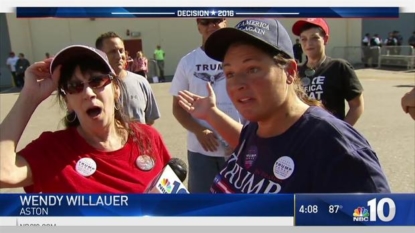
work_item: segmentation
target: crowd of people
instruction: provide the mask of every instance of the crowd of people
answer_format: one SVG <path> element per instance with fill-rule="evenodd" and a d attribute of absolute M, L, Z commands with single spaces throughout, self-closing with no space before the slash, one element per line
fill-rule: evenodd
<path fill-rule="evenodd" d="M 403 52 L 402 46 L 409 46 L 415 47 L 415 30 L 412 34 L 408 39 L 407 45 L 404 44 L 404 39 L 400 32 L 396 30 L 393 31 L 388 33 L 388 35 L 383 39 L 380 35 L 376 33 L 372 35 L 370 33 L 366 33 L 362 40 L 362 61 L 365 67 L 375 67 L 379 66 L 378 61 L 380 54 L 379 50 L 381 47 L 385 47 L 386 55 L 412 55 L 406 53 L 408 52 Z M 391 60 L 392 64 L 397 61 Z"/>
<path fill-rule="evenodd" d="M 391 190 L 376 153 L 367 140 L 353 127 L 364 111 L 363 88 L 352 66 L 345 60 L 326 56 L 325 48 L 330 39 L 330 28 L 324 19 L 318 18 L 298 20 L 291 28 L 292 33 L 297 36 L 307 60 L 299 66 L 288 30 L 276 19 L 244 19 L 234 27 L 228 27 L 225 18 L 198 18 L 195 23 L 201 37 L 202 44 L 182 57 L 177 66 L 170 89 L 174 118 L 188 131 L 187 144 L 189 173 L 188 188 L 191 193 L 389 193 Z M 146 76 L 147 59 L 140 50 L 133 59 L 126 53 L 123 41 L 115 32 L 106 32 L 96 39 L 95 47 L 72 45 L 64 48 L 55 55 L 30 65 L 25 71 L 25 81 L 18 99 L 0 126 L 0 188 L 24 187 L 27 193 L 146 193 L 146 188 L 168 163 L 171 156 L 159 132 L 152 126 L 161 116 L 156 99 Z M 20 151 L 15 150 L 34 110 L 54 92 L 67 113 L 64 118 L 65 128 L 54 132 L 44 132 Z M 402 108 L 415 119 L 415 89 L 402 98 Z M 164 66 L 164 51 L 157 47 L 154 57 L 159 66 Z M 350 110 L 346 112 L 345 100 Z"/>

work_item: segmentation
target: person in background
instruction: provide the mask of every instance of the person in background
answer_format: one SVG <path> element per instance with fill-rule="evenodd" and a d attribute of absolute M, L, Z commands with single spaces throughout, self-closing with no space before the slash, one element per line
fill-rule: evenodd
<path fill-rule="evenodd" d="M 133 58 L 130 56 L 128 51 L 125 51 L 126 60 L 125 67 L 124 69 L 128 71 L 131 71 L 131 67 L 133 62 Z"/>
<path fill-rule="evenodd" d="M 115 32 L 107 32 L 98 37 L 95 44 L 96 48 L 102 50 L 108 56 L 110 64 L 112 67 L 117 77 L 125 83 L 126 91 L 122 97 L 126 114 L 133 119 L 152 126 L 156 120 L 160 118 L 160 113 L 156 99 L 148 80 L 142 76 L 136 74 L 125 69 L 127 58 L 125 53 L 125 49 L 123 41 Z"/>
<path fill-rule="evenodd" d="M 6 62 L 6 64 L 11 73 L 13 80 L 13 82 L 14 86 L 18 87 L 18 83 L 16 75 L 16 63 L 18 60 L 19 59 L 18 56 L 16 56 L 14 52 L 10 52 Z"/>
<path fill-rule="evenodd" d="M 138 122 L 133 122 L 123 115 L 123 106 L 120 101 L 124 86 L 111 67 L 107 56 L 99 50 L 81 45 L 74 45 L 62 49 L 54 58 L 34 63 L 26 71 L 26 82 L 16 102 L 0 126 L 0 188 L 11 188 L 24 187 L 27 193 L 143 193 L 152 180 L 161 172 L 171 158 L 160 135 L 154 128 Z M 56 90 L 59 103 L 67 108 L 67 113 L 63 120 L 65 124 L 65 129 L 53 132 L 45 132 L 17 153 L 16 148 L 27 124 L 36 108 Z"/>
<path fill-rule="evenodd" d="M 302 48 L 308 58 L 306 63 L 300 66 L 299 73 L 304 87 L 309 98 L 315 99 L 321 101 L 326 109 L 338 118 L 345 121 L 351 125 L 354 126 L 363 113 L 364 109 L 363 88 L 351 64 L 345 60 L 328 57 L 325 51 L 330 36 L 329 27 L 325 20 L 321 18 L 311 18 L 299 20 L 292 26 L 292 31 L 295 35 L 300 37 Z M 345 99 L 350 107 L 347 114 L 345 108 Z"/>
<path fill-rule="evenodd" d="M 302 59 L 303 53 L 299 39 L 296 39 L 296 43 L 293 46 L 294 55 L 296 60 L 298 64 L 302 63 Z"/>
<path fill-rule="evenodd" d="M 160 75 L 159 79 L 161 83 L 162 82 L 165 82 L 165 77 L 164 73 L 165 69 L 164 70 L 165 64 L 165 54 L 164 50 L 162 50 L 160 45 L 157 45 L 153 55 L 155 57 L 153 57 L 156 62 L 159 69 Z"/>
<path fill-rule="evenodd" d="M 366 33 L 363 39 L 362 40 L 362 50 L 363 54 L 362 61 L 364 65 L 366 68 L 370 67 L 369 65 L 369 61 L 371 58 L 371 56 L 370 41 L 371 38 L 369 33 Z"/>
<path fill-rule="evenodd" d="M 397 53 L 397 45 L 398 41 L 397 40 L 394 36 L 393 32 L 389 32 L 388 35 L 389 36 L 385 39 L 383 44 L 386 46 L 386 55 L 396 55 Z M 389 59 L 385 58 L 384 60 L 388 61 L 388 63 L 395 63 L 396 61 L 392 59 Z"/>
<path fill-rule="evenodd" d="M 207 84 L 208 96 L 200 96 L 184 90 L 178 94 L 180 106 L 193 116 L 205 120 L 227 140 L 235 150 L 225 166 L 216 177 L 211 188 L 212 193 L 385 193 L 391 193 L 386 177 L 381 168 L 376 154 L 367 141 L 357 130 L 320 107 L 320 102 L 310 98 L 305 94 L 297 75 L 297 65 L 292 48 L 292 42 L 288 33 L 281 23 L 274 19 L 247 19 L 240 22 L 233 28 L 222 28 L 211 34 L 205 43 L 205 52 L 211 58 L 223 62 L 227 93 L 239 112 L 250 123 L 242 125 L 229 117 L 216 106 L 215 94 Z"/>
<path fill-rule="evenodd" d="M 24 86 L 25 80 L 25 73 L 26 69 L 30 66 L 30 62 L 26 59 L 23 53 L 19 53 L 19 58 L 16 63 L 15 66 L 16 74 L 16 78 L 17 84 L 16 82 L 17 87 L 21 88 Z"/>
<path fill-rule="evenodd" d="M 379 36 L 378 34 L 374 34 L 371 39 L 370 41 L 371 55 L 371 63 L 372 67 L 378 67 L 379 63 L 380 49 L 382 46 L 382 40 Z"/>
<path fill-rule="evenodd" d="M 395 30 L 393 32 L 393 36 L 396 40 L 397 41 L 396 54 L 399 55 L 401 54 L 401 47 L 403 44 L 403 38 L 399 31 Z"/>
<path fill-rule="evenodd" d="M 136 54 L 136 56 L 133 61 L 131 69 L 132 71 L 133 72 L 146 78 L 147 78 L 148 68 L 148 60 L 144 55 L 142 51 L 138 51 Z"/>
<path fill-rule="evenodd" d="M 227 115 L 238 122 L 243 121 L 226 93 L 226 84 L 225 75 L 221 63 L 208 57 L 205 52 L 205 42 L 210 35 L 215 31 L 226 26 L 226 19 L 222 18 L 201 18 L 196 20 L 197 28 L 201 35 L 202 43 L 201 45 L 183 57 L 181 59 L 178 65 L 171 84 L 170 92 L 173 96 L 173 114 L 179 123 L 188 131 L 187 142 L 187 154 L 189 170 L 188 187 L 190 193 L 209 193 L 211 183 L 216 175 L 224 165 L 227 158 L 233 150 L 226 141 L 221 138 L 208 122 L 194 118 L 179 105 L 178 93 L 186 90 L 204 96 L 208 95 L 206 88 L 206 84 L 212 85 L 212 91 L 216 93 L 217 97 L 215 104 Z"/>

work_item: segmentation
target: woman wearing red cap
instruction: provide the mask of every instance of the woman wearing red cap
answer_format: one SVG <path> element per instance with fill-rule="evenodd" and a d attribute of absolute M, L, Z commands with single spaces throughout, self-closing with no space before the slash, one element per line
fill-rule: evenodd
<path fill-rule="evenodd" d="M 299 36 L 303 51 L 307 55 L 307 60 L 305 64 L 299 67 L 299 75 L 302 79 L 302 82 L 308 96 L 313 99 L 321 100 L 325 108 L 338 118 L 343 120 L 352 125 L 357 122 L 364 110 L 363 89 L 361 84 L 351 64 L 343 59 L 337 59 L 326 56 L 325 47 L 328 42 L 330 33 L 328 25 L 324 19 L 320 18 L 310 18 L 297 21 L 293 26 L 292 30 L 295 35 Z M 349 107 L 349 111 L 345 113 L 345 99 L 348 103 Z"/>
<path fill-rule="evenodd" d="M 26 70 L 25 75 L 26 82 L 15 104 L 0 126 L 0 188 L 10 188 L 25 187 L 26 192 L 41 193 L 143 193 L 151 182 L 162 170 L 170 160 L 170 156 L 158 132 L 154 128 L 144 124 L 134 123 L 124 116 L 121 101 L 124 86 L 115 75 L 106 55 L 100 51 L 93 48 L 81 45 L 67 47 L 59 52 L 54 59 L 48 59 L 35 63 Z M 64 119 L 65 129 L 53 132 L 44 132 L 36 139 L 21 150 L 16 152 L 16 147 L 25 128 L 37 106 L 52 94 L 56 90 L 61 104 L 67 108 L 67 113 Z"/>

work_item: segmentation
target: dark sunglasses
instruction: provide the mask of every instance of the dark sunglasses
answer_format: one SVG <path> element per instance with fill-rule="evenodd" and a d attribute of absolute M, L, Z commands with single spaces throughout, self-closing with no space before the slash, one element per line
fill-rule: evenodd
<path fill-rule="evenodd" d="M 199 21 L 198 21 L 201 25 L 206 26 L 208 26 L 210 24 L 214 24 L 216 25 L 221 23 L 226 19 L 199 19 Z"/>
<path fill-rule="evenodd" d="M 106 75 L 94 76 L 89 79 L 89 81 L 85 82 L 76 81 L 68 82 L 61 90 L 65 95 L 68 94 L 72 94 L 81 93 L 84 89 L 86 83 L 90 88 L 94 89 L 98 89 L 106 86 L 111 83 L 112 79 L 113 81 L 113 76 L 109 74 Z"/>

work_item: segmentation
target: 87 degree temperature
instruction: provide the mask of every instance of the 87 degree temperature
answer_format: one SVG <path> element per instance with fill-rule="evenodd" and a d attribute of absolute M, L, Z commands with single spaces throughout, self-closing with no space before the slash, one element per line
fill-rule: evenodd
<path fill-rule="evenodd" d="M 329 205 L 329 213 L 334 214 L 332 213 L 336 213 L 344 207 L 341 205 Z"/>

